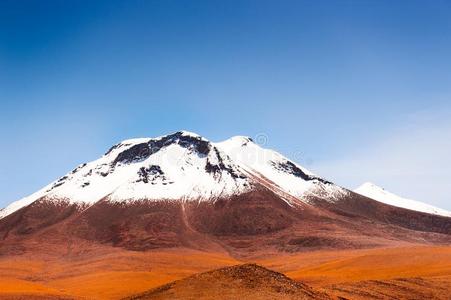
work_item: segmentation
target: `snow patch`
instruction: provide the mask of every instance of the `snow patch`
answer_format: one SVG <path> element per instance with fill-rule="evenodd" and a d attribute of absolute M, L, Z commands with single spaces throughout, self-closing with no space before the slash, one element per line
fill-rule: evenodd
<path fill-rule="evenodd" d="M 353 191 L 357 193 L 377 201 L 390 205 L 394 206 L 408 209 L 421 212 L 444 216 L 451 217 L 451 212 L 433 206 L 422 202 L 404 198 L 389 192 L 382 188 L 370 182 L 366 182 Z"/>
<path fill-rule="evenodd" d="M 235 162 L 239 164 L 242 168 L 258 177 L 263 176 L 280 187 L 285 192 L 305 202 L 308 200 L 302 198 L 307 193 L 314 194 L 319 191 L 330 196 L 337 196 L 343 189 L 324 180 L 305 168 L 294 163 L 279 153 L 269 149 L 265 149 L 254 143 L 251 138 L 243 136 L 236 136 L 222 142 L 216 143 L 214 145 L 223 151 Z M 330 197 L 328 199 L 332 201 L 337 197 Z"/>

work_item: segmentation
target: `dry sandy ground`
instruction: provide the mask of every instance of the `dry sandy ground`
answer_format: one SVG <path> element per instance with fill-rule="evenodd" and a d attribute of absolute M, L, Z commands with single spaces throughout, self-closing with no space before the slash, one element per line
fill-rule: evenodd
<path fill-rule="evenodd" d="M 318 290 L 336 296 L 341 296 L 356 299 L 450 299 L 451 291 L 451 247 L 419 246 L 361 250 L 333 251 L 318 251 L 293 254 L 275 255 L 271 257 L 255 258 L 250 261 L 240 261 L 229 256 L 225 253 L 207 253 L 185 249 L 136 252 L 112 248 L 95 255 L 87 254 L 76 257 L 52 259 L 51 256 L 30 256 L 0 257 L 0 299 L 118 299 L 143 292 L 167 283 L 184 278 L 193 274 L 244 263 L 253 262 L 284 274 L 295 280 L 304 282 Z"/>
<path fill-rule="evenodd" d="M 341 251 L 322 251 L 286 256 L 258 261 L 269 268 L 277 270 L 296 280 L 301 281 L 332 295 L 353 299 L 451 299 L 451 247 L 429 247 L 419 246 L 363 250 Z"/>

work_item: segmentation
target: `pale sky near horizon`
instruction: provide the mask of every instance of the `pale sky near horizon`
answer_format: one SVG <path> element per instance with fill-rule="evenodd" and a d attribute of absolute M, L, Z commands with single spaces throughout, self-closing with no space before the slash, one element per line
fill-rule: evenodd
<path fill-rule="evenodd" d="M 157 136 L 183 129 L 195 132 L 213 141 L 219 141 L 235 135 L 267 136 L 266 147 L 275 149 L 322 176 L 351 189 L 366 181 L 371 181 L 397 194 L 451 210 L 451 74 L 451 1 L 244 1 L 23 1 L 1 0 L 0 5 L 0 178 L 0 207 L 28 195 L 71 170 L 78 164 L 98 158 L 113 144 L 128 138 Z"/>

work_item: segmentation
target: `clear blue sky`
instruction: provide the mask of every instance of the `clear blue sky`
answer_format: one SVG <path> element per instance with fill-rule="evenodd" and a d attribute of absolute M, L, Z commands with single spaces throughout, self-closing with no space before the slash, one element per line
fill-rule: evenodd
<path fill-rule="evenodd" d="M 127 138 L 159 135 L 182 129 L 196 132 L 216 142 L 234 135 L 254 136 L 264 132 L 268 137 L 268 145 L 323 175 L 349 187 L 371 180 L 403 195 L 451 209 L 451 175 L 439 171 L 451 165 L 446 152 L 433 152 L 439 149 L 451 150 L 446 138 L 451 139 L 451 7 L 450 1 L 265 1 L 261 0 L 247 1 L 40 1 L 0 0 L 0 164 L 0 207 L 31 193 L 83 162 L 95 159 L 114 143 Z M 442 190 L 425 199 L 428 191 L 437 190 L 437 179 L 430 180 L 430 172 L 440 173 Z M 448 161 L 424 161 L 416 167 L 418 160 L 441 156 Z M 431 145 L 412 153 L 417 145 Z"/>

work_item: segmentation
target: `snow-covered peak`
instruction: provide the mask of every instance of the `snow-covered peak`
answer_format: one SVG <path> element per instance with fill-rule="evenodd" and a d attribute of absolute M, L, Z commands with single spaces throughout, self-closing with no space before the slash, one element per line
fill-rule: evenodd
<path fill-rule="evenodd" d="M 451 212 L 433 206 L 422 202 L 404 198 L 387 191 L 383 188 L 375 184 L 370 182 L 366 182 L 353 191 L 357 193 L 377 201 L 390 205 L 394 206 L 427 213 L 451 217 Z"/>
<path fill-rule="evenodd" d="M 371 182 L 365 182 L 356 189 L 368 190 L 385 191 L 385 189 Z"/>
<path fill-rule="evenodd" d="M 275 185 L 288 194 L 306 201 L 304 197 L 309 194 L 319 194 L 328 195 L 330 200 L 335 196 L 339 196 L 345 194 L 345 190 L 317 176 L 308 170 L 291 161 L 286 157 L 275 151 L 263 148 L 248 137 L 242 136 L 236 136 L 222 142 L 213 144 L 224 152 L 235 162 L 250 173 L 261 178 L 269 185 Z"/>
<path fill-rule="evenodd" d="M 183 130 L 167 135 L 165 135 L 153 138 L 138 138 L 128 139 L 124 140 L 117 144 L 111 147 L 105 154 L 105 155 L 109 155 L 111 153 L 117 153 L 117 150 L 124 150 L 124 149 L 137 144 L 148 143 L 151 141 L 155 141 L 165 139 L 169 137 L 179 137 L 177 138 L 184 137 L 197 139 L 199 140 L 208 142 L 209 141 L 195 133 Z M 172 138 L 173 142 L 177 140 Z"/>
<path fill-rule="evenodd" d="M 182 135 L 187 136 L 189 136 L 201 138 L 205 140 L 207 140 L 198 134 L 193 132 L 192 132 L 184 130 L 180 130 L 182 131 L 179 131 Z"/>
<path fill-rule="evenodd" d="M 241 147 L 245 146 L 249 143 L 254 143 L 253 139 L 247 136 L 235 136 L 219 143 L 217 144 L 221 144 L 224 147 L 230 148 L 235 147 Z"/>
<path fill-rule="evenodd" d="M 306 203 L 305 196 L 310 193 L 336 195 L 346 191 L 319 177 L 274 151 L 260 147 L 250 137 L 236 136 L 219 143 L 213 143 L 194 133 L 186 131 L 180 131 L 155 138 L 138 138 L 125 140 L 113 146 L 100 158 L 91 162 L 82 164 L 64 176 L 32 195 L 13 203 L 0 212 L 1 218 L 41 198 L 63 200 L 73 203 L 92 204 L 102 199 L 113 201 L 146 200 L 153 201 L 165 200 L 204 201 L 246 192 L 253 188 L 256 184 L 262 184 L 280 194 L 288 195 Z"/>
<path fill-rule="evenodd" d="M 297 171 L 304 173 L 308 176 L 318 177 L 308 170 L 301 166 L 292 162 L 287 158 L 281 154 L 271 149 L 266 149 L 254 142 L 252 138 L 244 136 L 236 136 L 218 143 L 213 144 L 230 156 L 232 160 L 237 161 L 249 167 L 254 168 L 258 171 L 259 167 L 269 165 L 274 169 L 275 164 L 288 162 L 293 168 L 300 169 Z"/>

